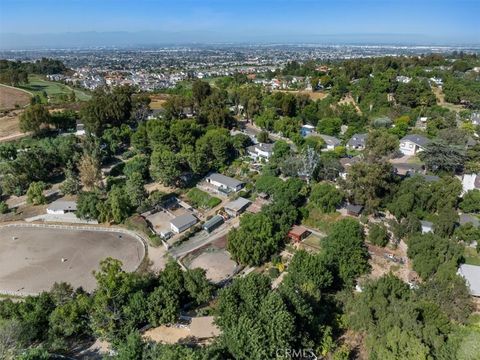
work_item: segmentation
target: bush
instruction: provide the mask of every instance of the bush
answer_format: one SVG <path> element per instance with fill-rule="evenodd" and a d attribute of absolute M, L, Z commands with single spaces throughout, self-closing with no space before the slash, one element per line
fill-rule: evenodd
<path fill-rule="evenodd" d="M 46 202 L 46 198 L 43 193 L 43 192 L 47 187 L 45 183 L 41 181 L 37 182 L 32 182 L 29 187 L 27 191 L 27 201 L 29 204 L 38 205 L 45 204 Z"/>
<path fill-rule="evenodd" d="M 377 246 L 385 247 L 388 244 L 389 240 L 389 236 L 387 230 L 385 226 L 381 224 L 373 224 L 369 226 L 369 233 L 368 238 L 369 242 Z"/>
<path fill-rule="evenodd" d="M 4 214 L 8 212 L 9 211 L 9 207 L 8 206 L 4 201 L 0 201 L 0 214 Z"/>

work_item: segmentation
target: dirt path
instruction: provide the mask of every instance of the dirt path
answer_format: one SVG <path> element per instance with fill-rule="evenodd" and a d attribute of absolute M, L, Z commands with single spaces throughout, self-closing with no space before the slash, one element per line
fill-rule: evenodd
<path fill-rule="evenodd" d="M 442 89 L 441 88 L 436 86 L 432 86 L 432 90 L 435 95 L 437 100 L 437 104 L 452 111 L 457 112 L 464 110 L 464 107 L 460 105 L 456 105 L 445 101 L 445 96 Z"/>

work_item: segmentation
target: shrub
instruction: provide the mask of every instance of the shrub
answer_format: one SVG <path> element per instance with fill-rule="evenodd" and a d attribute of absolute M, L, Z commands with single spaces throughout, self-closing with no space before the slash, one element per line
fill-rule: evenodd
<path fill-rule="evenodd" d="M 377 246 L 379 246 L 383 247 L 387 245 L 389 240 L 389 236 L 387 230 L 385 226 L 381 224 L 373 224 L 369 226 L 369 233 L 368 238 L 369 242 Z"/>

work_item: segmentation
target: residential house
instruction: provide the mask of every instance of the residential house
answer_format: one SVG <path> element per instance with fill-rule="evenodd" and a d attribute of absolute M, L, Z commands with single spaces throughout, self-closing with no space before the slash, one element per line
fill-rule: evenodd
<path fill-rule="evenodd" d="M 420 164 L 409 163 L 405 162 L 401 163 L 393 162 L 392 164 L 393 170 L 396 175 L 403 176 L 411 176 L 415 174 L 421 173 L 423 170 L 423 166 Z"/>
<path fill-rule="evenodd" d="M 310 236 L 310 231 L 304 227 L 300 226 L 294 225 L 288 233 L 287 236 L 295 242 L 299 242 L 306 238 L 309 234 Z"/>
<path fill-rule="evenodd" d="M 353 157 L 349 157 L 341 158 L 339 161 L 343 169 L 339 174 L 340 177 L 344 179 L 346 179 L 348 171 L 349 168 L 354 164 L 362 161 L 362 160 L 361 156 L 355 156 Z"/>
<path fill-rule="evenodd" d="M 480 266 L 466 264 L 462 264 L 459 268 L 457 273 L 465 279 L 470 291 L 471 296 L 480 297 Z"/>
<path fill-rule="evenodd" d="M 242 197 L 240 197 L 228 203 L 224 206 L 224 208 L 228 215 L 232 216 L 233 217 L 239 216 L 251 203 L 251 201 Z"/>
<path fill-rule="evenodd" d="M 423 151 L 425 147 L 430 141 L 430 140 L 423 136 L 415 134 L 407 135 L 400 140 L 399 150 L 405 155 L 415 155 L 419 152 Z"/>
<path fill-rule="evenodd" d="M 460 225 L 471 224 L 475 227 L 478 228 L 480 225 L 480 220 L 476 216 L 468 214 L 460 214 L 459 217 L 459 223 Z"/>
<path fill-rule="evenodd" d="M 401 75 L 402 76 L 397 76 L 396 79 L 397 82 L 402 82 L 400 83 L 408 84 L 412 79 L 410 77 Z"/>
<path fill-rule="evenodd" d="M 313 133 L 315 133 L 315 127 L 312 125 L 306 124 L 301 126 L 300 132 L 302 137 L 305 137 Z"/>
<path fill-rule="evenodd" d="M 348 215 L 358 217 L 361 213 L 363 210 L 363 206 L 359 205 L 349 204 L 345 207 Z"/>
<path fill-rule="evenodd" d="M 55 215 L 61 214 L 72 213 L 76 211 L 77 209 L 77 203 L 74 201 L 56 200 L 48 205 L 46 210 L 48 215 L 49 214 L 57 214 Z"/>
<path fill-rule="evenodd" d="M 202 228 L 208 233 L 212 232 L 214 230 L 224 223 L 224 221 L 223 217 L 219 215 L 216 215 L 212 217 L 212 218 L 205 222 Z"/>
<path fill-rule="evenodd" d="M 337 147 L 341 145 L 341 141 L 337 138 L 332 136 L 321 134 L 318 135 L 324 140 L 324 141 L 326 145 L 326 150 L 333 150 Z"/>
<path fill-rule="evenodd" d="M 247 148 L 247 152 L 251 158 L 255 160 L 256 161 L 260 159 L 264 159 L 266 162 L 273 154 L 273 150 L 274 144 L 262 143 L 261 143 L 254 145 L 250 146 Z"/>
<path fill-rule="evenodd" d="M 480 174 L 464 174 L 462 178 L 462 185 L 463 191 L 462 195 L 471 190 L 478 189 L 480 190 Z"/>
<path fill-rule="evenodd" d="M 421 228 L 422 234 L 431 233 L 433 232 L 433 223 L 429 221 L 423 221 L 422 219 L 421 224 Z"/>
<path fill-rule="evenodd" d="M 429 79 L 430 81 L 431 82 L 437 86 L 441 87 L 442 85 L 443 87 L 443 80 L 440 78 L 436 77 L 432 77 Z"/>
<path fill-rule="evenodd" d="M 422 130 L 426 130 L 427 127 L 428 117 L 419 117 L 416 122 L 415 127 L 416 128 Z"/>
<path fill-rule="evenodd" d="M 84 136 L 86 133 L 85 127 L 84 123 L 79 120 L 76 120 L 76 128 L 75 135 L 78 136 Z"/>
<path fill-rule="evenodd" d="M 347 143 L 346 145 L 347 149 L 352 150 L 364 150 L 366 145 L 366 141 L 368 134 L 364 133 L 365 134 L 354 134 Z"/>
<path fill-rule="evenodd" d="M 471 121 L 473 125 L 479 126 L 480 124 L 480 112 L 473 112 L 471 115 Z"/>
<path fill-rule="evenodd" d="M 198 222 L 197 218 L 190 214 L 186 214 L 175 217 L 170 223 L 171 229 L 174 233 L 180 233 L 188 229 L 193 226 Z"/>
<path fill-rule="evenodd" d="M 207 183 L 211 184 L 215 187 L 220 191 L 226 193 L 236 192 L 240 190 L 244 185 L 244 183 L 236 179 L 217 173 L 213 173 L 206 178 Z"/>

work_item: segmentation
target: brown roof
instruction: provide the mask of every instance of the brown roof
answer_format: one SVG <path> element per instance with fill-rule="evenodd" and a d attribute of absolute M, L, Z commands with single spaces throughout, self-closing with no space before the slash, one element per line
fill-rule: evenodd
<path fill-rule="evenodd" d="M 305 232 L 309 232 L 308 231 L 305 227 L 301 226 L 294 225 L 288 233 L 297 236 L 302 236 Z"/>

